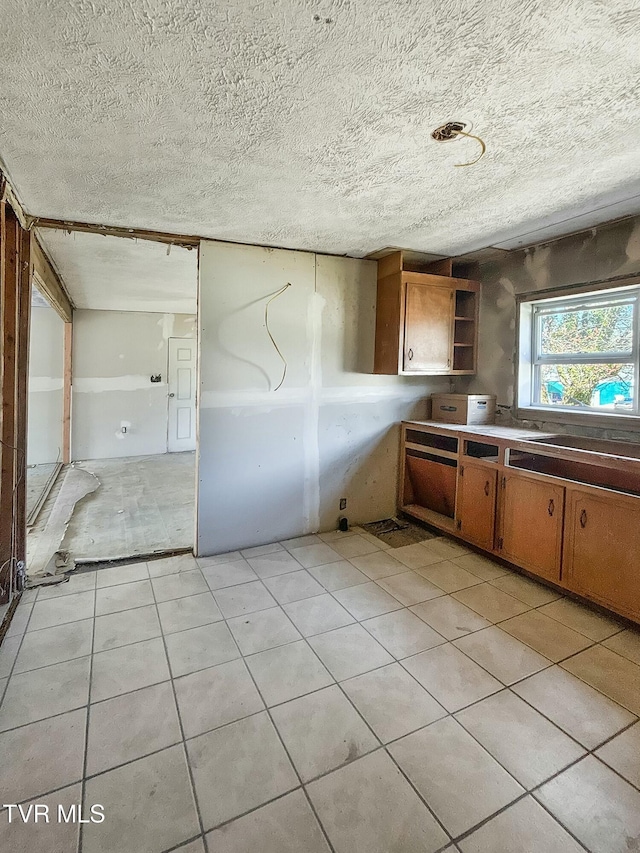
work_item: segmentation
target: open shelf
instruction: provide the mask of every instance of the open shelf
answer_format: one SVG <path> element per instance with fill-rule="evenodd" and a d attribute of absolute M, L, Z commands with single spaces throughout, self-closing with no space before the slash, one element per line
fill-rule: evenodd
<path fill-rule="evenodd" d="M 464 443 L 464 455 L 468 457 L 484 461 L 497 462 L 499 455 L 499 446 L 477 441 L 467 440 Z"/>
<path fill-rule="evenodd" d="M 415 445 L 420 445 L 426 448 L 432 448 L 451 453 L 453 455 L 457 454 L 458 448 L 458 439 L 454 437 L 435 433 L 431 433 L 418 430 L 409 429 L 406 430 L 406 441 Z"/>
<path fill-rule="evenodd" d="M 425 523 L 433 526 L 453 533 L 456 529 L 456 524 L 454 519 L 416 504 L 411 504 L 400 507 L 401 512 L 412 516 Z"/>
<path fill-rule="evenodd" d="M 477 309 L 477 293 L 472 291 L 456 290 L 455 299 L 455 310 L 453 352 L 453 370 L 463 372 L 475 372 L 475 347 L 477 335 L 476 323 Z"/>
<path fill-rule="evenodd" d="M 475 366 L 474 347 L 467 345 L 456 345 L 454 342 L 454 360 L 453 367 L 454 371 L 462 370 L 463 371 L 473 371 Z"/>
<path fill-rule="evenodd" d="M 456 290 L 455 307 L 455 317 L 470 320 L 475 320 L 476 314 L 476 301 L 477 295 L 475 291 L 460 290 Z"/>

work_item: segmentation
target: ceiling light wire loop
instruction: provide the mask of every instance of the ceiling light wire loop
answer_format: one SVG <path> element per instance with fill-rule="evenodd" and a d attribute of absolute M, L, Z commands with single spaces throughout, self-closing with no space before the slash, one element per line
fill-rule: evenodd
<path fill-rule="evenodd" d="M 464 167 L 476 164 L 484 155 L 486 151 L 486 145 L 482 139 L 478 136 L 467 132 L 463 130 L 457 130 L 453 133 L 475 140 L 480 144 L 481 148 L 480 154 L 473 160 L 466 163 L 454 164 L 455 167 Z"/>
<path fill-rule="evenodd" d="M 453 164 L 457 167 L 464 167 L 476 164 L 484 155 L 486 151 L 486 145 L 480 137 L 463 129 L 468 126 L 468 123 L 461 121 L 450 121 L 438 127 L 432 132 L 431 137 L 438 142 L 449 142 L 454 141 L 461 136 L 475 140 L 480 144 L 481 148 L 480 154 L 472 161 L 465 163 Z"/>

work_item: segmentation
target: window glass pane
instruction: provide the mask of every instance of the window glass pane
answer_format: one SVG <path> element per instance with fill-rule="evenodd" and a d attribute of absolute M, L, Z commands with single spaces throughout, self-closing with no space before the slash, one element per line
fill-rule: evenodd
<path fill-rule="evenodd" d="M 604 410 L 630 411 L 636 408 L 635 401 L 634 372 L 632 364 L 579 364 L 542 364 L 539 369 L 539 402 L 546 405 L 582 408 L 588 407 Z"/>
<path fill-rule="evenodd" d="M 539 316 L 539 339 L 541 355 L 592 353 L 632 353 L 634 303 L 617 305 L 597 306 L 552 313 L 544 313 Z"/>

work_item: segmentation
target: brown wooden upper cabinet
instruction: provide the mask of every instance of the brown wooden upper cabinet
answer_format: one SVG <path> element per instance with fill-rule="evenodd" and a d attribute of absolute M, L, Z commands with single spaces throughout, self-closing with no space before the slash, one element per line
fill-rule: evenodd
<path fill-rule="evenodd" d="M 407 269 L 402 252 L 397 252 L 378 261 L 378 275 L 374 372 L 384 374 L 426 375 L 473 374 L 476 368 L 477 326 L 479 294 L 479 283 L 468 279 Z M 437 269 L 443 269 L 439 261 Z"/>

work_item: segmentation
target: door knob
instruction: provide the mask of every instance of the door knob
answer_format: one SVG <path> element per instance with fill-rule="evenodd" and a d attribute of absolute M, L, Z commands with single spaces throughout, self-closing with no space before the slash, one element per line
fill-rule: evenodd
<path fill-rule="evenodd" d="M 548 512 L 549 516 L 553 516 L 555 508 L 554 500 L 550 498 L 548 506 Z"/>
<path fill-rule="evenodd" d="M 583 509 L 580 516 L 580 524 L 583 529 L 586 527 L 587 523 L 587 513 L 585 509 Z"/>
<path fill-rule="evenodd" d="M 485 484 L 484 491 L 485 496 L 489 496 L 490 492 L 490 482 L 487 480 Z"/>
<path fill-rule="evenodd" d="M 413 358 L 413 350 L 410 348 L 408 351 L 408 356 L 409 360 L 412 360 Z"/>
<path fill-rule="evenodd" d="M 174 393 L 170 393 L 169 392 L 168 397 L 172 398 L 176 396 L 175 395 Z"/>

